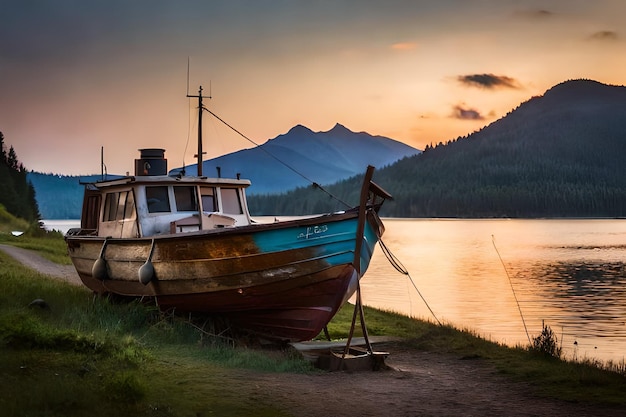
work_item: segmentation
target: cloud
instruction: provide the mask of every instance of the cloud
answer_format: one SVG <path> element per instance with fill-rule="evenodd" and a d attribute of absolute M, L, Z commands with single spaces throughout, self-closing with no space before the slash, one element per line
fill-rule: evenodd
<path fill-rule="evenodd" d="M 481 74 L 477 74 L 461 75 L 456 78 L 462 84 L 466 86 L 488 89 L 504 88 L 519 89 L 520 87 L 519 83 L 513 78 L 506 76 L 485 73 Z"/>
<path fill-rule="evenodd" d="M 536 20 L 543 19 L 547 19 L 555 16 L 555 13 L 545 9 L 529 9 L 527 10 L 523 10 L 515 12 L 514 15 L 527 19 L 532 19 Z"/>
<path fill-rule="evenodd" d="M 617 33 L 618 32 L 606 30 L 604 31 L 600 31 L 596 32 L 589 36 L 590 41 L 591 40 L 604 41 L 613 41 L 618 39 L 619 37 Z"/>
<path fill-rule="evenodd" d="M 463 104 L 458 104 L 453 107 L 452 117 L 457 119 L 464 120 L 484 120 L 485 118 L 478 110 L 470 108 L 466 108 Z"/>
<path fill-rule="evenodd" d="M 417 48 L 417 43 L 413 42 L 399 42 L 391 45 L 391 49 L 400 51 L 404 51 L 413 50 Z"/>

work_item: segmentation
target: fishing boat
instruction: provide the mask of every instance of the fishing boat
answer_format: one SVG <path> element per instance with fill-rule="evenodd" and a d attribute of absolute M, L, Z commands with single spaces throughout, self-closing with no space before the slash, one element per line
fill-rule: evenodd
<path fill-rule="evenodd" d="M 199 132 L 198 175 L 168 175 L 165 149 L 141 149 L 135 164 L 135 175 L 85 184 L 80 228 L 70 229 L 65 236 L 70 257 L 84 285 L 98 294 L 153 299 L 162 311 L 207 313 L 224 317 L 232 325 L 272 339 L 291 341 L 311 340 L 320 333 L 342 305 L 354 294 L 369 264 L 377 242 L 383 234 L 384 227 L 378 213 L 384 201 L 392 197 L 372 181 L 374 168 L 370 166 L 365 172 L 358 205 L 344 211 L 272 222 L 256 222 L 249 214 L 245 191 L 251 184 L 248 179 L 204 176 L 201 171 L 202 139 Z M 202 95 L 200 89 L 198 109 L 202 118 Z"/>

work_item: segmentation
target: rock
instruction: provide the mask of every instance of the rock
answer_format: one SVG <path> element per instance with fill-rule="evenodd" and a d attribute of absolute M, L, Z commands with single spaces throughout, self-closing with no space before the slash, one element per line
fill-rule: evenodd
<path fill-rule="evenodd" d="M 49 305 L 45 300 L 41 299 L 36 299 L 30 302 L 28 307 L 33 308 L 37 308 L 37 307 L 43 310 L 49 310 L 51 309 Z"/>

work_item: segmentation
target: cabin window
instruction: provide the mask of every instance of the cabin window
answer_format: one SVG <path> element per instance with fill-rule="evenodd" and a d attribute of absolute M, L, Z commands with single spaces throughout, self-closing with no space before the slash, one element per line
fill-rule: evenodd
<path fill-rule="evenodd" d="M 243 214 L 239 193 L 237 188 L 221 188 L 222 208 L 224 213 L 231 214 Z"/>
<path fill-rule="evenodd" d="M 132 191 L 126 191 L 121 194 L 124 194 L 124 198 L 123 219 L 133 219 L 135 216 L 135 210 L 134 195 Z"/>
<path fill-rule="evenodd" d="M 89 191 L 86 191 L 81 220 L 81 228 L 86 229 L 91 229 L 95 230 L 98 226 L 98 219 L 100 211 L 101 197 L 99 194 L 95 194 Z"/>
<path fill-rule="evenodd" d="M 174 186 L 174 193 L 176 204 L 177 210 L 178 212 L 185 211 L 198 211 L 197 196 L 196 191 L 196 187 L 192 186 Z"/>
<path fill-rule="evenodd" d="M 123 220 L 125 217 L 125 209 L 128 192 L 121 192 L 119 193 L 118 202 L 116 216 L 116 220 Z"/>
<path fill-rule="evenodd" d="M 201 193 L 202 206 L 204 212 L 213 212 L 217 211 L 217 208 L 215 196 L 215 187 L 201 187 L 200 191 Z"/>
<path fill-rule="evenodd" d="M 119 197 L 119 193 L 107 193 L 105 199 L 105 204 L 103 216 L 103 221 L 115 221 L 117 214 L 118 203 Z"/>
<path fill-rule="evenodd" d="M 148 211 L 151 213 L 166 212 L 170 212 L 170 206 L 168 190 L 168 186 L 146 186 L 146 198 L 148 205 Z"/>
<path fill-rule="evenodd" d="M 107 193 L 105 199 L 105 203 L 103 217 L 103 221 L 111 221 L 128 219 L 133 218 L 135 208 L 133 195 L 131 191 L 123 191 L 121 192 Z"/>

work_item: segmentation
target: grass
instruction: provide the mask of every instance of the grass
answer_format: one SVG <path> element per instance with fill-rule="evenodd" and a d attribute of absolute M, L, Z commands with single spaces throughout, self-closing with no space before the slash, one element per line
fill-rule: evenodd
<path fill-rule="evenodd" d="M 27 233 L 20 236 L 14 236 L 10 234 L 0 233 L 0 243 L 2 243 L 36 251 L 42 256 L 47 259 L 58 264 L 65 265 L 70 265 L 72 262 L 67 253 L 67 247 L 62 235 L 58 232 L 46 232 L 38 236 L 32 236 Z"/>
<path fill-rule="evenodd" d="M 242 347 L 232 339 L 211 336 L 204 323 L 192 323 L 180 317 L 163 315 L 151 306 L 138 303 L 116 303 L 106 299 L 92 296 L 88 290 L 49 279 L 24 267 L 0 251 L 0 416 L 90 415 L 94 417 L 111 415 L 162 416 L 232 415 L 275 416 L 286 415 L 267 398 L 259 397 L 245 380 L 248 372 L 275 372 L 308 373 L 319 372 L 292 351 Z M 539 395 L 584 403 L 625 406 L 626 379 L 623 365 L 610 367 L 589 361 L 583 363 L 563 361 L 525 347 L 509 348 L 482 339 L 473 333 L 372 309 L 365 309 L 369 334 L 400 337 L 405 348 L 449 354 L 457 357 L 486 361 L 511 379 L 530 383 Z M 345 306 L 327 327 L 334 338 L 347 337 L 352 317 L 352 306 Z M 43 239 L 34 237 L 23 241 L 29 248 L 51 253 L 61 253 L 53 236 Z M 29 305 L 34 299 L 44 299 L 46 304 Z"/>
<path fill-rule="evenodd" d="M 16 217 L 9 213 L 4 206 L 5 205 L 0 204 L 0 234 L 9 234 L 13 231 L 24 231 L 28 230 L 31 226 L 28 221 Z"/>
<path fill-rule="evenodd" d="M 67 248 L 63 239 L 63 235 L 59 231 L 48 232 L 40 228 L 38 223 L 30 224 L 25 220 L 17 218 L 7 212 L 5 208 L 0 203 L 0 244 L 8 244 L 26 249 L 35 250 L 47 259 L 60 264 L 68 265 L 72 263 L 67 253 Z M 11 231 L 20 231 L 25 232 L 19 236 L 14 236 Z"/>
<path fill-rule="evenodd" d="M 33 250 L 37 252 L 47 259 L 58 264 L 66 265 L 70 265 L 71 261 L 68 255 L 66 244 L 61 233 L 55 231 L 49 232 L 37 231 L 34 234 L 28 231 L 20 236 L 14 236 L 9 233 L 0 233 L 0 244 L 8 244 L 26 249 Z"/>
<path fill-rule="evenodd" d="M 235 368 L 240 369 L 277 372 L 312 372 L 312 365 L 291 355 L 234 347 L 220 339 L 208 340 L 205 334 L 179 317 L 163 316 L 152 307 L 135 302 L 118 304 L 104 298 L 94 297 L 86 289 L 51 280 L 22 266 L 0 251 L 0 416 L 28 415 L 101 416 L 118 415 L 155 416 L 193 416 L 202 414 L 273 416 L 284 415 L 266 399 L 243 399 L 238 395 L 240 387 L 224 382 L 233 379 L 225 377 Z M 28 306 L 35 299 L 45 300 L 45 305 Z"/>

